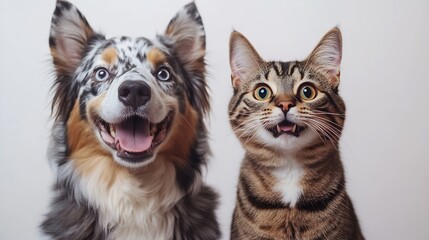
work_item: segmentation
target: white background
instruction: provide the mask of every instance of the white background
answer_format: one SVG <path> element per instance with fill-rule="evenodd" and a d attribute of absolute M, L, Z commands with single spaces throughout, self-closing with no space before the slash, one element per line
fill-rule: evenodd
<path fill-rule="evenodd" d="M 205 25 L 207 37 L 207 59 L 210 73 L 208 79 L 212 95 L 212 114 L 210 122 L 212 155 L 208 169 L 207 181 L 217 189 L 222 197 L 218 214 L 225 240 L 229 238 L 229 226 L 234 203 L 239 164 L 244 153 L 231 130 L 227 118 L 227 104 L 231 95 L 227 46 L 230 32 L 233 28 L 245 34 L 266 60 L 292 60 L 305 58 L 326 31 L 338 24 L 342 28 L 344 43 L 340 91 L 348 107 L 346 126 L 341 142 L 342 154 L 348 182 L 347 189 L 353 199 L 366 239 L 400 239 L 429 240 L 429 106 L 429 60 L 429 1 L 296 1 L 196 0 Z M 30 0 L 12 1 L 0 0 L 0 239 L 36 239 L 40 222 L 50 200 L 50 188 L 53 178 L 46 159 L 46 152 L 49 133 L 49 91 L 52 81 L 48 39 L 51 15 L 55 5 L 54 1 L 36 1 Z M 154 37 L 156 32 L 161 33 L 175 13 L 189 1 L 145 0 L 123 1 L 105 0 L 89 1 L 73 1 L 87 18 L 94 29 L 103 31 L 109 37 L 121 35 Z"/>

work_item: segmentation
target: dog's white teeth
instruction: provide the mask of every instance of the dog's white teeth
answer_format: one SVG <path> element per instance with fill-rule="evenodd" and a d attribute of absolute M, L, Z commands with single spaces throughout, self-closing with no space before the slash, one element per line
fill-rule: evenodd
<path fill-rule="evenodd" d="M 291 132 L 294 133 L 295 133 L 296 129 L 297 129 L 297 125 L 295 124 L 292 129 Z"/>
<path fill-rule="evenodd" d="M 278 133 L 282 132 L 282 131 L 279 125 L 277 125 L 277 131 Z"/>
<path fill-rule="evenodd" d="M 152 137 L 155 133 L 157 129 L 156 124 L 151 124 L 150 130 L 150 134 Z"/>
<path fill-rule="evenodd" d="M 116 140 L 115 142 L 116 150 L 119 152 L 122 150 L 121 147 L 119 140 Z"/>
<path fill-rule="evenodd" d="M 110 133 L 113 138 L 115 138 L 116 134 L 116 133 L 115 129 L 113 125 L 110 125 Z"/>

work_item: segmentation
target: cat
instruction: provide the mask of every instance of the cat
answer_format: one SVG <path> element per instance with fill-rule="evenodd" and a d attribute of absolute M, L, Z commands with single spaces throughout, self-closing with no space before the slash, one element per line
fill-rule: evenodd
<path fill-rule="evenodd" d="M 229 104 L 229 115 L 232 128 L 245 150 L 245 156 L 242 162 L 237 191 L 237 198 L 231 226 L 231 239 L 364 239 L 351 201 L 346 192 L 344 171 L 339 152 L 339 139 L 344 125 L 346 105 L 339 94 L 338 88 L 340 81 L 340 67 L 342 55 L 342 37 L 340 29 L 336 27 L 328 32 L 304 61 L 283 62 L 279 61 L 264 61 L 251 44 L 240 32 L 233 31 L 230 38 L 230 59 L 233 94 Z"/>

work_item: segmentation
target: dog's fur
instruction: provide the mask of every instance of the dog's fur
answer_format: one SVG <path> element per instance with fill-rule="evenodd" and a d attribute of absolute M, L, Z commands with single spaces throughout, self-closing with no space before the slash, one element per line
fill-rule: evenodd
<path fill-rule="evenodd" d="M 208 148 L 204 118 L 209 109 L 209 99 L 205 77 L 205 34 L 201 18 L 194 3 L 188 4 L 172 19 L 163 35 L 158 35 L 155 39 L 120 37 L 108 39 L 94 31 L 76 7 L 65 1 L 58 1 L 53 16 L 49 41 L 56 77 L 54 85 L 53 111 L 54 119 L 49 159 L 56 170 L 57 180 L 54 186 L 55 197 L 41 227 L 44 234 L 53 239 L 218 239 L 220 234 L 215 214 L 217 203 L 217 194 L 202 182 L 201 169 L 205 164 Z M 126 81 L 145 85 L 144 103 L 139 105 L 128 105 L 123 102 L 121 88 Z M 138 151 L 128 151 L 135 148 L 118 135 L 121 127 L 125 128 L 126 123 L 133 124 L 134 144 L 138 143 L 138 134 L 144 134 L 139 139 L 150 146 L 137 146 Z M 133 84 L 126 91 L 133 91 Z"/>

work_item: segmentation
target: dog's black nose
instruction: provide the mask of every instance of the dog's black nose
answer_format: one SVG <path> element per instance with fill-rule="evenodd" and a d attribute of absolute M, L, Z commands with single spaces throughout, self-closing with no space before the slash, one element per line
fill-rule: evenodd
<path fill-rule="evenodd" d="M 142 81 L 138 81 L 129 80 L 125 81 L 119 86 L 118 93 L 119 100 L 123 103 L 128 106 L 132 106 L 135 109 L 145 104 L 150 100 L 151 96 L 151 90 L 148 84 Z"/>

